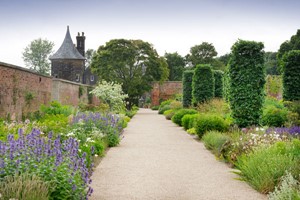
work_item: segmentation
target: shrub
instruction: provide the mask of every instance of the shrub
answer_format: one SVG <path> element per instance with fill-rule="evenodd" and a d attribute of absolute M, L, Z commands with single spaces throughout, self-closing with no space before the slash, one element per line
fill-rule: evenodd
<path fill-rule="evenodd" d="M 268 97 L 272 97 L 278 99 L 280 99 L 280 97 L 282 94 L 282 77 L 277 75 L 269 75 L 266 77 L 266 81 L 265 90 Z"/>
<path fill-rule="evenodd" d="M 251 186 L 257 190 L 262 193 L 268 193 L 274 190 L 275 186 L 277 186 L 281 178 L 285 173 L 287 171 L 294 175 L 299 174 L 299 166 L 300 140 L 294 140 L 291 142 L 278 142 L 268 148 L 262 147 L 247 155 L 243 155 L 239 157 L 237 162 L 237 166 L 240 171 L 238 174 L 240 175 L 242 180 L 249 182 Z"/>
<path fill-rule="evenodd" d="M 45 182 L 39 177 L 35 175 L 31 175 L 27 173 L 22 173 L 24 174 L 17 174 L 4 177 L 4 179 L 0 184 L 0 199 L 6 199 L 39 200 L 49 200 L 50 186 L 49 182 Z"/>
<path fill-rule="evenodd" d="M 171 106 L 169 105 L 165 105 L 161 107 L 160 106 L 158 113 L 160 114 L 164 114 L 164 112 L 171 109 Z"/>
<path fill-rule="evenodd" d="M 173 100 L 171 99 L 163 101 L 160 103 L 160 108 L 165 106 L 166 105 L 170 105 Z"/>
<path fill-rule="evenodd" d="M 206 148 L 210 150 L 219 157 L 222 155 L 222 152 L 224 144 L 230 141 L 230 137 L 224 134 L 217 131 L 209 131 L 203 135 L 202 140 L 203 141 Z"/>
<path fill-rule="evenodd" d="M 223 80 L 224 72 L 220 70 L 214 70 L 213 73 L 214 71 L 215 86 L 214 97 L 221 98 L 223 97 Z"/>
<path fill-rule="evenodd" d="M 176 110 L 183 108 L 182 107 L 182 103 L 179 101 L 172 101 L 170 104 L 170 108 Z"/>
<path fill-rule="evenodd" d="M 187 107 L 191 106 L 192 102 L 192 82 L 194 71 L 190 70 L 188 70 L 183 72 L 183 80 L 182 78 L 183 86 L 183 107 Z"/>
<path fill-rule="evenodd" d="M 182 121 L 182 126 L 183 126 L 185 130 L 187 130 L 193 127 L 193 122 L 195 118 L 198 118 L 196 117 L 200 114 L 187 114 L 183 116 Z"/>
<path fill-rule="evenodd" d="M 223 99 L 215 98 L 210 101 L 208 101 L 204 103 L 198 105 L 197 107 L 197 111 L 199 111 L 201 113 L 206 113 L 217 114 L 221 116 L 229 115 L 230 113 L 230 109 L 229 104 L 224 101 Z"/>
<path fill-rule="evenodd" d="M 202 103 L 211 99 L 214 97 L 214 76 L 211 65 L 198 65 L 195 70 L 193 77 L 192 88 L 193 104 L 196 105 L 199 103 Z"/>
<path fill-rule="evenodd" d="M 238 126 L 242 127 L 246 127 L 251 125 L 255 125 L 259 124 L 260 117 L 262 113 L 262 108 L 264 97 L 264 93 L 263 95 L 265 81 L 264 62 L 264 54 L 263 50 L 264 46 L 263 43 L 251 41 L 247 41 L 239 40 L 232 47 L 232 51 L 231 58 L 229 62 L 229 77 L 230 75 L 229 94 L 230 106 L 232 111 L 232 115 L 235 122 Z"/>
<path fill-rule="evenodd" d="M 44 114 L 52 115 L 56 115 L 60 114 L 61 115 L 68 116 L 72 114 L 73 112 L 73 108 L 71 106 L 65 105 L 64 106 L 62 105 L 57 101 L 52 101 L 50 105 L 50 106 L 41 105 L 40 108 L 41 112 Z"/>
<path fill-rule="evenodd" d="M 195 128 L 191 128 L 187 130 L 187 134 L 188 133 L 192 135 L 196 135 L 196 131 Z"/>
<path fill-rule="evenodd" d="M 283 57 L 283 63 L 284 61 L 283 70 L 283 78 L 282 76 L 283 82 L 283 99 L 289 101 L 300 100 L 300 75 L 299 77 L 300 71 L 300 50 L 293 50 L 286 53 Z"/>
<path fill-rule="evenodd" d="M 217 115 L 211 114 L 201 114 L 195 119 L 194 126 L 196 130 L 196 132 L 199 138 L 202 138 L 203 134 L 207 131 L 211 131 L 214 130 L 222 132 L 227 131 L 229 127 L 229 123 L 226 121 L 221 117 Z"/>
<path fill-rule="evenodd" d="M 167 120 L 171 120 L 171 119 L 176 112 L 176 110 L 170 109 L 171 110 L 167 110 L 163 113 Z"/>
<path fill-rule="evenodd" d="M 175 123 L 180 126 L 182 126 L 182 118 L 185 116 L 183 115 L 190 114 L 196 114 L 197 112 L 196 110 L 192 109 L 180 109 L 182 110 L 178 110 L 174 115 L 173 114 L 172 121 Z"/>
<path fill-rule="evenodd" d="M 151 109 L 154 110 L 159 110 L 159 106 L 152 106 Z"/>
<path fill-rule="evenodd" d="M 279 186 L 280 187 L 276 187 L 274 192 L 270 193 L 268 197 L 269 197 L 269 200 L 299 200 L 300 198 L 300 191 L 299 182 L 295 179 L 294 178 L 291 173 L 287 173 L 284 177 L 281 178 L 281 182 Z"/>
<path fill-rule="evenodd" d="M 262 119 L 262 125 L 267 126 L 276 127 L 280 127 L 284 125 L 287 120 L 287 116 L 288 114 L 287 110 L 283 109 L 277 108 L 274 106 L 268 106 L 265 110 L 264 108 Z"/>

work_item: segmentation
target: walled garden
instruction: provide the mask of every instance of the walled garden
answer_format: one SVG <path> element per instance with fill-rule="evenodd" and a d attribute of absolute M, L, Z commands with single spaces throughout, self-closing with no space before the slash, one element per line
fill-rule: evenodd
<path fill-rule="evenodd" d="M 110 101 L 107 103 L 102 103 L 96 107 L 86 105 L 82 105 L 77 108 L 70 106 L 62 105 L 58 102 L 53 101 L 49 106 L 42 105 L 39 111 L 33 113 L 23 121 L 18 122 L 9 120 L 0 120 L 0 199 L 13 199 L 32 200 L 55 199 L 86 199 L 92 194 L 93 190 L 90 186 L 92 181 L 91 176 L 95 166 L 104 155 L 108 147 L 113 147 L 118 145 L 123 131 L 130 119 L 138 111 L 135 107 L 128 111 L 123 104 L 123 101 L 114 101 L 108 98 L 115 97 L 112 92 L 109 97 L 103 100 Z M 105 88 L 103 84 L 102 87 L 112 91 L 112 87 L 117 91 L 118 87 L 115 85 L 109 85 Z M 95 90 L 95 94 L 99 94 L 99 90 Z M 118 96 L 122 99 L 125 96 Z"/>

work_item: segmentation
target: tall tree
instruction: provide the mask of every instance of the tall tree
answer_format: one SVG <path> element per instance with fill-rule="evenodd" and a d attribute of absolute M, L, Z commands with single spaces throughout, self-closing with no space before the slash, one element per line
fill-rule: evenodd
<path fill-rule="evenodd" d="M 278 75 L 279 74 L 278 67 L 277 56 L 276 58 L 277 52 L 266 52 L 264 57 L 264 61 L 266 72 L 266 74 L 274 75 Z"/>
<path fill-rule="evenodd" d="M 40 39 L 33 40 L 24 50 L 23 55 L 23 59 L 25 63 L 26 66 L 30 69 L 41 74 L 48 75 L 49 75 L 50 67 L 49 55 L 52 53 L 52 50 L 54 46 L 54 43 L 45 39 L 38 38 Z"/>
<path fill-rule="evenodd" d="M 296 35 L 293 35 L 290 40 L 288 40 L 282 43 L 278 51 L 277 56 L 278 61 L 280 69 L 279 67 L 279 69 L 282 74 L 282 66 L 284 65 L 283 58 L 284 54 L 292 50 L 300 50 L 300 29 L 298 29 Z"/>
<path fill-rule="evenodd" d="M 187 57 L 189 61 L 191 61 L 194 66 L 198 65 L 199 64 L 212 64 L 213 59 L 216 55 L 217 57 L 217 53 L 213 44 L 206 42 L 204 42 L 199 45 L 196 45 L 192 47 L 191 46 L 190 53 Z"/>
<path fill-rule="evenodd" d="M 169 73 L 167 63 L 164 58 L 158 56 L 156 51 L 150 43 L 139 40 L 114 39 L 99 47 L 94 57 L 93 56 L 91 67 L 93 72 L 97 74 L 100 80 L 105 80 L 111 82 L 121 83 L 124 93 L 128 94 L 129 107 L 135 104 L 137 104 L 139 99 L 145 92 L 150 90 L 152 86 L 151 81 L 162 81 L 167 80 Z"/>
<path fill-rule="evenodd" d="M 88 49 L 85 54 L 86 60 L 86 67 L 90 67 L 90 64 L 91 66 L 93 56 L 95 56 L 96 52 L 96 51 L 92 49 Z"/>
<path fill-rule="evenodd" d="M 164 56 L 167 62 L 169 70 L 169 80 L 172 81 L 181 81 L 182 79 L 182 74 L 184 70 L 185 64 L 185 59 L 176 52 L 174 53 L 165 53 L 165 55 Z"/>

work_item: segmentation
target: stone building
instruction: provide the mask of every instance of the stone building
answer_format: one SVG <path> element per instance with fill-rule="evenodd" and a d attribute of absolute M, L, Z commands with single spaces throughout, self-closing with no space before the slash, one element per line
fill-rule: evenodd
<path fill-rule="evenodd" d="M 56 78 L 68 80 L 74 82 L 92 85 L 96 84 L 97 80 L 97 76 L 91 73 L 90 69 L 85 67 L 85 37 L 83 32 L 76 37 L 77 44 L 75 45 L 72 40 L 68 25 L 65 38 L 62 44 L 55 54 L 54 54 L 49 58 L 51 61 L 51 76 Z"/>

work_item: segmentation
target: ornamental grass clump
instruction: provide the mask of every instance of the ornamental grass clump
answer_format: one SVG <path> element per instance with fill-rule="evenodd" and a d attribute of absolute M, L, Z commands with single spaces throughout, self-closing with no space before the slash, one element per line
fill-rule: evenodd
<path fill-rule="evenodd" d="M 90 170 L 87 166 L 86 153 L 80 155 L 79 142 L 73 138 L 62 141 L 60 136 L 53 138 L 51 133 L 49 133 L 47 138 L 42 136 L 40 131 L 34 128 L 31 133 L 25 136 L 20 128 L 18 137 L 16 140 L 13 135 L 8 135 L 7 142 L 0 142 L 0 182 L 4 181 L 4 177 L 9 176 L 26 173 L 40 177 L 43 181 L 49 183 L 49 193 L 50 199 L 86 199 L 93 191 L 89 185 L 91 182 L 90 175 Z"/>
<path fill-rule="evenodd" d="M 0 184 L 0 199 L 6 199 L 39 200 L 49 200 L 50 182 L 46 182 L 41 179 L 41 178 L 33 174 L 31 175 L 27 173 L 22 173 L 24 174 L 16 174 L 12 176 L 6 176 Z"/>
<path fill-rule="evenodd" d="M 251 153 L 243 155 L 239 157 L 236 165 L 240 172 L 238 173 L 241 177 L 241 179 L 248 182 L 254 188 L 260 192 L 266 194 L 270 192 L 274 191 L 275 187 L 280 183 L 280 179 L 286 172 L 290 172 L 294 176 L 299 175 L 300 165 L 299 167 L 300 156 L 300 141 L 296 139 L 290 142 L 278 142 L 267 148 L 262 146 Z"/>

